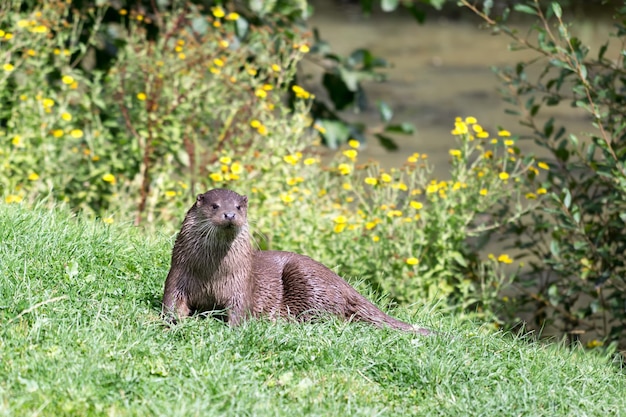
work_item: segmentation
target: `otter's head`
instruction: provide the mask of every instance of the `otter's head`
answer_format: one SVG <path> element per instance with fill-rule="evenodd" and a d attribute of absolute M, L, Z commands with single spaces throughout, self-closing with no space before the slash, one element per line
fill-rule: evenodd
<path fill-rule="evenodd" d="M 213 189 L 203 194 L 199 194 L 192 209 L 195 211 L 201 223 L 208 222 L 214 227 L 226 230 L 239 231 L 247 222 L 247 196 L 240 195 L 230 190 L 224 189 Z"/>

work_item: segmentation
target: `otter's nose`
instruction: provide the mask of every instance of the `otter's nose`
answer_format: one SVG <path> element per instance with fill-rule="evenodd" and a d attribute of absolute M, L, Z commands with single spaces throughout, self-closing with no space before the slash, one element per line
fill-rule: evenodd
<path fill-rule="evenodd" d="M 228 212 L 224 213 L 224 218 L 227 220 L 234 220 L 236 216 L 236 213 L 232 212 Z"/>

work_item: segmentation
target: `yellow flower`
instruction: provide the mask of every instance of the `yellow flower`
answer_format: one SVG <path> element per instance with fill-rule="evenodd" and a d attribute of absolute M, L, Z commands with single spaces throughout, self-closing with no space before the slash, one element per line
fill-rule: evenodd
<path fill-rule="evenodd" d="M 17 22 L 17 26 L 20 28 L 24 28 L 28 26 L 29 26 L 29 22 L 26 20 L 22 19 Z"/>
<path fill-rule="evenodd" d="M 346 216 L 340 215 L 336 217 L 332 220 L 337 224 L 343 224 L 347 223 L 347 218 L 345 217 Z"/>
<path fill-rule="evenodd" d="M 273 90 L 273 86 L 270 84 L 264 84 L 262 87 L 262 89 L 266 91 L 270 91 Z"/>
<path fill-rule="evenodd" d="M 302 53 L 307 53 L 311 50 L 310 49 L 306 44 L 304 44 L 299 47 L 299 51 Z"/>
<path fill-rule="evenodd" d="M 536 165 L 540 168 L 544 170 L 549 170 L 549 165 L 544 162 L 540 162 Z"/>
<path fill-rule="evenodd" d="M 209 177 L 212 181 L 217 182 L 222 182 L 224 179 L 224 175 L 223 177 L 222 173 L 216 172 L 218 173 L 213 173 L 209 175 Z"/>
<path fill-rule="evenodd" d="M 221 18 L 225 16 L 225 13 L 221 6 L 217 6 L 211 8 L 213 16 L 214 16 L 217 18 Z"/>
<path fill-rule="evenodd" d="M 382 173 L 380 177 L 382 182 L 384 182 L 388 183 L 392 181 L 392 177 L 390 175 L 386 173 Z"/>
<path fill-rule="evenodd" d="M 296 95 L 296 97 L 300 98 L 307 99 L 311 97 L 311 94 L 303 88 L 301 86 L 295 85 L 293 87 L 292 85 L 292 90 Z"/>
<path fill-rule="evenodd" d="M 5 202 L 9 204 L 14 203 L 20 203 L 23 199 L 23 197 L 22 196 L 9 194 L 5 199 Z"/>
<path fill-rule="evenodd" d="M 42 101 L 42 105 L 47 108 L 53 107 L 55 103 L 53 99 L 48 98 L 44 98 Z"/>
<path fill-rule="evenodd" d="M 542 188 L 537 189 L 537 191 L 536 191 L 538 195 L 542 195 L 547 193 L 547 190 L 546 189 L 542 187 Z"/>
<path fill-rule="evenodd" d="M 222 156 L 224 157 L 220 157 L 219 160 L 222 164 L 229 164 L 233 161 L 232 160 L 231 158 L 227 156 Z"/>
<path fill-rule="evenodd" d="M 223 39 L 219 41 L 218 44 L 220 47 L 225 49 L 226 48 L 229 46 L 229 42 L 226 40 Z"/>
<path fill-rule="evenodd" d="M 475 135 L 479 138 L 484 139 L 489 137 L 489 133 L 486 131 L 482 131 L 478 133 Z"/>
<path fill-rule="evenodd" d="M 46 33 L 48 30 L 47 26 L 39 25 L 37 26 L 36 26 L 31 29 L 30 28 L 30 32 L 35 33 Z"/>
<path fill-rule="evenodd" d="M 364 182 L 367 184 L 374 186 L 378 184 L 378 180 L 376 178 L 370 177 L 368 177 L 364 179 Z"/>
<path fill-rule="evenodd" d="M 411 258 L 406 259 L 406 263 L 409 265 L 413 265 L 412 266 L 420 264 L 418 259 L 414 257 L 409 257 Z"/>
<path fill-rule="evenodd" d="M 28 180 L 33 181 L 35 181 L 39 179 L 39 175 L 38 174 L 33 172 L 34 173 L 29 174 L 28 179 Z"/>
<path fill-rule="evenodd" d="M 468 133 L 468 129 L 466 124 L 462 122 L 456 122 L 455 124 L 455 128 L 453 129 L 451 133 L 454 135 L 461 135 L 466 134 Z"/>
<path fill-rule="evenodd" d="M 283 202 L 288 204 L 289 203 L 293 202 L 295 199 L 293 196 L 293 195 L 286 193 L 282 193 L 280 196 L 280 197 Z"/>
<path fill-rule="evenodd" d="M 268 131 L 267 127 L 263 125 L 257 128 L 258 133 L 262 135 L 263 136 L 267 135 Z"/>
<path fill-rule="evenodd" d="M 352 169 L 353 168 L 349 165 L 343 163 L 338 165 L 338 169 L 342 176 L 343 175 L 347 175 L 351 173 Z"/>
<path fill-rule="evenodd" d="M 456 149 L 452 149 L 448 151 L 451 156 L 460 158 L 462 156 L 462 152 L 460 150 Z"/>
<path fill-rule="evenodd" d="M 604 343 L 603 342 L 596 339 L 593 339 L 586 344 L 587 348 L 591 348 L 590 349 L 598 347 L 603 346 Z"/>
<path fill-rule="evenodd" d="M 121 14 L 122 16 L 127 15 L 128 11 L 125 9 L 120 9 L 119 12 L 120 16 Z"/>
<path fill-rule="evenodd" d="M 177 193 L 173 190 L 168 190 L 166 191 L 165 192 L 165 196 L 169 198 L 175 197 Z"/>
<path fill-rule="evenodd" d="M 18 146 L 21 142 L 21 136 L 19 135 L 15 135 L 12 139 L 11 143 L 15 146 Z"/>
<path fill-rule="evenodd" d="M 64 131 L 60 129 L 56 129 L 52 131 L 52 135 L 56 138 L 63 136 Z"/>
<path fill-rule="evenodd" d="M 360 147 L 360 143 L 358 141 L 354 139 L 350 139 L 348 142 L 348 144 L 351 148 L 358 149 Z"/>
<path fill-rule="evenodd" d="M 73 77 L 69 75 L 66 75 L 62 77 L 62 82 L 67 85 L 71 85 L 75 81 Z"/>
<path fill-rule="evenodd" d="M 511 133 L 507 130 L 500 130 L 498 133 L 499 136 L 503 137 L 507 137 L 511 136 Z"/>
<path fill-rule="evenodd" d="M 320 132 L 321 134 L 325 134 L 326 133 L 326 129 L 323 126 L 316 123 L 316 124 L 313 125 L 313 128 Z"/>
<path fill-rule="evenodd" d="M 303 161 L 304 165 L 312 165 L 318 162 L 316 158 L 307 158 Z"/>
<path fill-rule="evenodd" d="M 480 190 L 479 193 L 480 195 L 485 196 L 488 194 L 488 190 L 484 188 Z"/>
<path fill-rule="evenodd" d="M 537 198 L 536 194 L 535 194 L 531 192 L 527 193 L 526 192 L 525 197 L 528 199 L 535 199 Z"/>
<path fill-rule="evenodd" d="M 365 228 L 368 230 L 370 230 L 376 227 L 377 223 L 375 222 L 368 222 L 365 224 Z"/>
<path fill-rule="evenodd" d="M 507 264 L 511 264 L 513 261 L 514 260 L 510 258 L 509 255 L 505 254 L 501 254 L 497 259 L 499 262 Z"/>
<path fill-rule="evenodd" d="M 391 218 L 394 217 L 401 217 L 402 215 L 402 211 L 398 210 L 390 210 L 387 214 L 387 216 Z"/>
<path fill-rule="evenodd" d="M 342 188 L 347 191 L 352 190 L 352 185 L 349 183 L 344 183 L 343 185 L 342 183 Z"/>
<path fill-rule="evenodd" d="M 70 131 L 70 135 L 74 138 L 78 139 L 83 137 L 84 134 L 82 130 L 78 129 L 74 129 Z"/>
<path fill-rule="evenodd" d="M 237 162 L 236 162 L 232 164 L 230 168 L 232 173 L 235 174 L 240 174 L 243 172 L 243 168 L 241 164 Z"/>
<path fill-rule="evenodd" d="M 271 69 L 275 72 L 279 72 L 281 71 L 281 67 L 280 66 L 276 64 L 272 64 L 271 67 Z"/>
<path fill-rule="evenodd" d="M 234 12 L 232 12 L 225 16 L 226 20 L 230 20 L 233 21 L 239 19 L 239 14 Z"/>
<path fill-rule="evenodd" d="M 112 224 L 114 221 L 115 220 L 111 217 L 105 217 L 107 218 L 103 218 L 102 221 L 106 224 Z"/>
<path fill-rule="evenodd" d="M 115 184 L 116 180 L 115 176 L 112 174 L 108 173 L 104 175 L 103 174 L 102 180 L 103 178 L 103 181 L 113 184 Z"/>
<path fill-rule="evenodd" d="M 416 210 L 419 210 L 423 208 L 423 204 L 421 202 L 415 201 L 411 201 L 410 204 L 411 207 Z"/>
<path fill-rule="evenodd" d="M 299 158 L 297 156 L 293 155 L 287 155 L 283 157 L 283 160 L 287 163 L 291 165 L 296 165 L 296 164 L 299 160 Z"/>
<path fill-rule="evenodd" d="M 413 155 L 407 158 L 407 162 L 412 163 L 416 163 L 418 161 L 418 157 L 417 157 Z"/>
<path fill-rule="evenodd" d="M 465 123 L 468 124 L 473 124 L 477 123 L 477 119 L 474 117 L 470 116 L 465 118 Z"/>
<path fill-rule="evenodd" d="M 260 121 L 255 119 L 250 122 L 250 126 L 256 129 L 257 128 L 258 128 L 262 125 Z"/>
<path fill-rule="evenodd" d="M 479 124 L 475 124 L 472 126 L 472 130 L 476 133 L 480 133 L 483 132 L 483 128 Z"/>
<path fill-rule="evenodd" d="M 223 67 L 224 65 L 224 61 L 222 59 L 216 58 L 213 60 L 213 64 L 217 66 L 218 67 Z"/>
<path fill-rule="evenodd" d="M 499 174 L 499 178 L 502 180 L 506 180 L 509 179 L 509 174 L 505 172 L 500 172 Z"/>
<path fill-rule="evenodd" d="M 3 66 L 3 70 L 7 72 L 10 72 L 14 70 L 14 66 L 13 65 L 9 63 L 5 63 Z"/>
<path fill-rule="evenodd" d="M 504 142 L 505 147 L 506 146 L 512 146 L 514 143 L 514 141 L 510 139 L 506 140 Z"/>
<path fill-rule="evenodd" d="M 255 92 L 255 95 L 260 98 L 266 98 L 267 96 L 267 92 L 265 90 L 261 89 L 257 89 Z"/>
<path fill-rule="evenodd" d="M 350 159 L 350 160 L 354 162 L 355 161 L 358 154 L 358 152 L 357 151 L 353 149 L 351 149 L 343 151 L 343 155 Z"/>
<path fill-rule="evenodd" d="M 380 239 L 380 237 L 378 236 L 372 236 L 372 240 L 375 242 L 378 242 Z"/>
<path fill-rule="evenodd" d="M 340 233 L 345 229 L 347 225 L 345 224 L 336 224 L 333 229 L 334 232 L 336 233 Z"/>

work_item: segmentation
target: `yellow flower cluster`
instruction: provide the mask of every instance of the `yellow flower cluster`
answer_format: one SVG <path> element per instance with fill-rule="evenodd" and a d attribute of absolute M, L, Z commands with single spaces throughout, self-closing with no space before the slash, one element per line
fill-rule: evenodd
<path fill-rule="evenodd" d="M 292 90 L 295 94 L 297 98 L 307 99 L 312 98 L 314 98 L 314 95 L 313 95 L 307 91 L 302 87 L 297 85 L 293 85 L 295 86 L 292 86 Z"/>
<path fill-rule="evenodd" d="M 250 126 L 253 128 L 257 130 L 257 131 L 260 135 L 265 136 L 268 134 L 268 130 L 266 126 L 262 124 L 259 120 L 255 119 L 250 122 Z"/>

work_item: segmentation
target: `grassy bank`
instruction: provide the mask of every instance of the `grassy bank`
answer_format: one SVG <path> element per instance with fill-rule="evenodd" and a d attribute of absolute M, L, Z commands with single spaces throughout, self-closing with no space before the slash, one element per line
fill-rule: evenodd
<path fill-rule="evenodd" d="M 254 321 L 233 330 L 214 320 L 189 320 L 173 330 L 166 330 L 158 316 L 162 285 L 168 269 L 172 236 L 148 236 L 129 226 L 101 224 L 70 216 L 66 211 L 28 210 L 15 205 L 0 205 L 0 415 L 15 416 L 107 415 L 111 416 L 142 415 L 184 416 L 197 415 L 368 415 L 621 415 L 626 409 L 626 378 L 622 370 L 597 353 L 529 343 L 448 317 L 430 317 L 427 311 L 394 310 L 395 316 L 455 335 L 427 338 L 336 321 L 300 325 Z"/>

